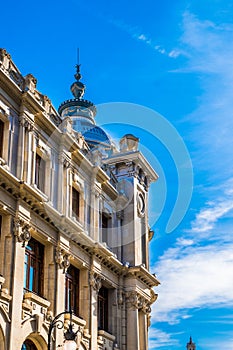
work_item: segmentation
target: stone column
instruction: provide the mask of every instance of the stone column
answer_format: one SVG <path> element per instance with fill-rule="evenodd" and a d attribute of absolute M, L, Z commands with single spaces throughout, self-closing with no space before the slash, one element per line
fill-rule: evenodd
<path fill-rule="evenodd" d="M 12 315 L 11 319 L 10 342 L 8 350 L 15 350 L 15 345 L 18 344 L 20 345 L 21 335 L 18 330 L 21 328 L 22 308 L 23 293 L 24 279 L 24 270 L 25 248 L 27 242 L 30 238 L 29 225 L 20 219 L 16 219 L 14 223 L 14 235 L 15 233 L 14 242 L 14 254 L 12 276 L 12 286 L 11 293 L 14 297 L 12 300 L 12 305 L 11 309 Z"/>
<path fill-rule="evenodd" d="M 91 238 L 92 238 L 96 241 L 99 241 L 99 199 L 100 195 L 99 191 L 95 188 L 92 188 L 91 191 L 91 204 L 90 202 L 91 210 L 90 228 L 90 232 Z"/>
<path fill-rule="evenodd" d="M 55 184 L 55 189 L 57 192 L 57 210 L 61 213 L 63 213 L 63 207 L 64 189 L 64 171 L 63 156 L 61 151 L 58 157 L 58 181 L 56 185 Z"/>
<path fill-rule="evenodd" d="M 90 323 L 90 292 L 89 277 L 89 273 L 87 269 L 83 270 L 80 270 L 80 298 L 79 315 L 87 322 L 86 324 L 86 328 L 89 330 L 91 326 Z"/>
<path fill-rule="evenodd" d="M 63 204 L 62 207 L 62 211 L 63 215 L 68 216 L 69 216 L 72 208 L 72 202 L 70 196 L 70 167 L 71 165 L 68 159 L 64 159 L 63 163 L 64 167 L 63 178 L 63 196 L 62 200 Z"/>
<path fill-rule="evenodd" d="M 18 147 L 17 160 L 16 177 L 19 178 L 21 181 L 23 178 L 23 173 L 24 155 L 24 151 L 25 133 L 25 119 L 23 115 L 21 115 L 19 119 L 19 128 Z"/>
<path fill-rule="evenodd" d="M 7 215 L 1 214 L 2 216 L 1 238 L 0 253 L 0 273 L 4 276 L 5 280 L 4 286 L 10 291 L 12 277 L 11 279 L 11 272 L 12 252 L 12 248 L 13 244 L 12 243 L 11 222 L 12 218 L 11 215 Z"/>
<path fill-rule="evenodd" d="M 127 350 L 141 350 L 139 340 L 139 329 L 138 308 L 138 296 L 135 290 L 127 294 L 127 346 Z"/>
<path fill-rule="evenodd" d="M 31 176 L 32 176 L 31 172 L 32 168 L 32 135 L 33 127 L 32 123 L 26 120 L 24 120 L 24 147 L 23 164 L 22 175 L 22 179 L 28 183 L 30 183 Z"/>
<path fill-rule="evenodd" d="M 71 256 L 66 252 L 59 247 L 57 247 L 56 251 L 55 260 L 57 264 L 56 275 L 56 281 L 55 286 L 56 294 L 55 298 L 56 302 L 56 306 L 54 312 L 54 317 L 60 313 L 65 311 L 65 275 L 68 268 L 70 264 L 70 260 Z M 56 346 L 53 348 L 55 349 L 59 348 L 63 344 L 64 338 L 63 334 L 65 330 L 57 329 L 57 327 L 54 331 L 56 342 Z M 63 321 L 64 319 L 64 315 L 62 315 L 60 319 Z"/>
<path fill-rule="evenodd" d="M 90 323 L 91 327 L 90 331 L 91 335 L 91 345 L 90 350 L 97 350 L 98 327 L 98 294 L 99 290 L 101 287 L 101 280 L 98 274 L 92 271 L 91 270 L 89 278 L 90 290 L 90 318 L 91 316 Z"/>
<path fill-rule="evenodd" d="M 139 319 L 139 333 L 140 345 L 140 349 L 148 349 L 148 342 L 147 319 L 147 314 L 140 310 L 138 313 Z"/>

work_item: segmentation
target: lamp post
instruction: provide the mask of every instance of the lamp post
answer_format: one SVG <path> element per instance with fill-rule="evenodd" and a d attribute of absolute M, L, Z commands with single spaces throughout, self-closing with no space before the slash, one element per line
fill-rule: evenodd
<path fill-rule="evenodd" d="M 73 331 L 72 318 L 72 311 L 65 311 L 63 312 L 62 312 L 56 316 L 54 318 L 50 323 L 49 327 L 48 338 L 48 350 L 51 350 L 51 340 L 52 332 L 54 328 L 63 329 L 64 327 L 64 320 L 63 322 L 60 318 L 61 316 L 66 314 L 70 314 L 70 321 L 69 326 L 67 330 L 64 334 L 65 341 L 64 344 L 64 350 L 76 350 L 77 348 L 77 344 L 75 340 L 78 333 Z"/>

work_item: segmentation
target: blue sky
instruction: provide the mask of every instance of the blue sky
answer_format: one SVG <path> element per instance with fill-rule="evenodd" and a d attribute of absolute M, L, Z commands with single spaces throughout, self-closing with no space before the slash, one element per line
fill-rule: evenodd
<path fill-rule="evenodd" d="M 139 1 L 85 1 L 75 0 L 42 2 L 25 1 L 15 2 L 10 10 L 7 2 L 1 3 L 1 47 L 6 48 L 23 74 L 32 73 L 38 80 L 38 89 L 50 97 L 55 107 L 70 97 L 69 86 L 73 82 L 74 66 L 76 62 L 76 48 L 80 48 L 81 69 L 87 88 L 85 97 L 93 101 L 100 111 L 96 119 L 99 124 L 104 125 L 116 139 L 126 132 L 131 132 L 140 137 L 142 150 L 147 155 L 160 176 L 160 180 L 151 186 L 150 208 L 151 222 L 156 234 L 151 244 L 151 270 L 156 273 L 162 284 L 158 289 L 159 297 L 153 308 L 150 332 L 150 350 L 184 349 L 191 333 L 198 350 L 222 349 L 233 349 L 233 240 L 233 168 L 232 163 L 233 97 L 233 2 L 225 0 L 165 0 L 161 2 L 151 0 Z M 180 192 L 183 196 L 175 215 L 183 218 L 178 226 L 167 234 L 167 225 L 177 198 Z M 192 195 L 188 210 L 184 213 L 191 189 Z M 186 149 L 182 142 L 186 145 L 192 164 L 191 168 Z M 163 125 L 170 138 L 161 132 Z M 192 186 L 191 178 L 192 171 L 194 181 Z"/>

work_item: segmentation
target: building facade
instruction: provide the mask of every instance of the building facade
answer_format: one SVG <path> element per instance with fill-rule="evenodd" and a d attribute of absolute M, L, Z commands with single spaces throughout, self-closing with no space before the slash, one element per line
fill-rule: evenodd
<path fill-rule="evenodd" d="M 148 224 L 148 192 L 150 183 L 157 180 L 157 175 L 143 155 L 138 150 L 138 138 L 129 134 L 122 137 L 118 146 L 114 145 L 105 132 L 95 122 L 96 106 L 83 98 L 85 86 L 80 80 L 79 65 L 71 89 L 73 98 L 62 103 L 57 112 L 48 97 L 36 90 L 36 79 L 30 74 L 23 77 L 6 50 L 0 49 L 0 350 L 44 350 L 48 348 L 48 337 L 49 325 L 56 315 L 67 310 L 72 310 L 72 324 L 77 336 L 77 349 L 104 350 L 116 349 L 127 350 L 148 350 L 148 328 L 150 324 L 151 305 L 158 297 L 152 288 L 160 284 L 155 275 L 149 272 L 149 242 L 154 235 Z M 58 349 L 63 346 L 63 330 L 56 327 L 52 331 L 51 348 Z M 60 316 L 66 329 L 69 322 L 70 313 Z"/>

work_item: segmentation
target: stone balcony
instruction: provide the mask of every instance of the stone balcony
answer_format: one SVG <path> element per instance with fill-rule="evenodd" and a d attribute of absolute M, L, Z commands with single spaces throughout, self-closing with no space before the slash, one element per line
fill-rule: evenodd
<path fill-rule="evenodd" d="M 115 341 L 115 336 L 103 330 L 99 330 L 98 333 L 98 350 L 119 350 L 119 348 Z"/>

